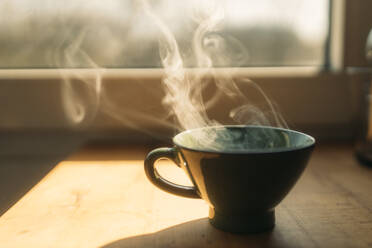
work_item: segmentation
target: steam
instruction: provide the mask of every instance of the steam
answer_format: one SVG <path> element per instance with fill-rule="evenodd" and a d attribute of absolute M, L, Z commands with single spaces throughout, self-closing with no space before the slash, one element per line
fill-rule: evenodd
<path fill-rule="evenodd" d="M 128 108 L 123 109 L 122 106 L 118 106 L 109 94 L 103 81 L 106 69 L 96 64 L 89 54 L 84 50 L 83 45 L 89 30 L 86 28 L 79 32 L 78 37 L 73 37 L 73 33 L 67 32 L 63 33 L 64 38 L 60 42 L 52 53 L 53 57 L 51 59 L 57 68 L 73 68 L 71 69 L 59 69 L 60 74 L 63 82 L 61 85 L 61 97 L 62 107 L 68 122 L 73 127 L 85 127 L 95 121 L 99 112 L 101 112 L 113 118 L 134 129 L 138 129 L 138 122 L 149 122 L 170 128 L 174 126 L 170 122 L 165 120 L 165 118 L 159 118 L 137 110 Z M 88 69 L 75 69 L 83 66 L 90 68 Z M 156 137 L 156 135 L 146 130 L 140 130 L 151 134 Z"/>
<path fill-rule="evenodd" d="M 88 123 L 94 120 L 100 105 L 102 93 L 102 74 L 104 70 L 99 68 L 89 56 L 89 55 L 80 48 L 86 33 L 84 29 L 72 43 L 67 43 L 69 33 L 66 34 L 66 40 L 62 40 L 57 49 L 57 51 L 63 51 L 54 53 L 55 56 L 54 61 L 56 61 L 57 68 L 61 68 L 63 66 L 61 65 L 73 68 L 75 67 L 79 67 L 81 63 L 85 64 L 89 64 L 91 68 L 95 68 L 95 70 L 89 72 L 94 75 L 84 75 L 88 74 L 82 70 L 60 70 L 60 74 L 63 79 L 63 84 L 61 84 L 61 90 L 62 106 L 69 122 L 73 125 L 84 123 Z"/>
<path fill-rule="evenodd" d="M 232 63 L 248 57 L 248 53 L 242 44 L 234 38 L 229 37 L 237 51 L 233 52 L 226 38 L 222 36 L 220 32 L 223 25 L 224 15 L 224 5 L 223 1 L 200 0 L 193 3 L 195 7 L 193 17 L 197 23 L 197 27 L 193 35 L 192 44 L 193 51 L 197 66 L 201 70 L 194 70 L 193 75 L 186 73 L 180 51 L 175 38 L 167 27 L 158 16 L 154 15 L 147 1 L 142 2 L 146 14 L 150 16 L 159 29 L 160 33 L 159 43 L 161 60 L 165 71 L 165 76 L 163 80 L 163 84 L 166 91 L 166 96 L 162 102 L 171 110 L 171 112 L 176 118 L 182 129 L 186 130 L 191 129 L 209 126 L 218 126 L 223 124 L 209 118 L 207 112 L 207 108 L 212 106 L 220 100 L 228 98 L 241 102 L 240 106 L 230 111 L 230 116 L 237 124 L 272 125 L 264 112 L 250 103 L 246 97 L 240 90 L 230 71 L 216 75 L 215 66 L 229 67 Z M 286 127 L 286 124 L 282 117 L 278 114 L 270 100 L 260 87 L 252 81 L 248 79 L 239 79 L 240 81 L 250 85 L 261 94 L 269 107 L 270 111 L 274 117 L 274 126 Z M 212 133 L 215 129 L 208 129 L 208 133 L 203 132 L 199 132 L 198 135 L 203 137 L 197 137 L 209 147 L 219 145 L 216 141 L 221 133 Z M 203 90 L 209 83 L 214 83 L 220 92 L 206 102 L 203 98 Z M 212 76 L 213 80 L 207 80 L 207 76 Z"/>
<path fill-rule="evenodd" d="M 150 4 L 145 0 L 138 0 L 138 7 L 142 9 L 144 15 L 152 21 L 157 29 L 160 58 L 164 69 L 164 76 L 162 82 L 165 93 L 163 104 L 169 111 L 169 116 L 173 116 L 177 122 L 176 126 L 179 131 L 211 126 L 220 126 L 224 124 L 208 116 L 208 110 L 225 101 L 232 102 L 237 106 L 231 110 L 229 116 L 234 124 L 275 126 L 280 127 L 287 127 L 286 123 L 276 110 L 269 98 L 257 84 L 247 78 L 233 78 L 234 71 L 239 69 L 229 68 L 233 65 L 238 66 L 244 64 L 249 57 L 249 53 L 243 44 L 233 37 L 221 32 L 223 28 L 225 13 L 224 1 L 202 0 L 190 1 L 194 6 L 192 16 L 196 27 L 191 40 L 192 55 L 196 68 L 192 69 L 186 69 L 184 63 L 186 59 L 177 42 L 175 36 L 161 18 L 155 14 Z M 64 81 L 62 91 L 63 108 L 71 123 L 80 125 L 94 120 L 98 112 L 102 111 L 116 119 L 135 129 L 139 126 L 133 120 L 139 119 L 149 121 L 169 127 L 174 127 L 175 124 L 167 120 L 167 116 L 159 118 L 148 113 L 128 108 L 123 110 L 113 102 L 105 89 L 102 78 L 106 71 L 96 64 L 90 56 L 81 48 L 86 36 L 86 29 L 69 44 L 62 40 L 54 59 L 57 63 L 57 67 L 78 67 L 82 64 L 87 65 L 94 69 L 92 73 L 86 75 L 80 71 L 73 70 L 67 73 L 61 70 Z M 241 84 L 249 85 L 253 90 L 258 92 L 265 101 L 268 112 L 254 105 L 240 89 Z M 220 139 L 219 135 L 229 135 L 222 132 L 216 133 L 211 128 L 209 132 L 198 132 L 199 138 L 207 146 L 218 146 L 214 140 Z M 217 89 L 214 95 L 206 97 L 205 93 L 211 86 Z M 266 134 L 275 138 L 269 129 Z M 222 137 L 225 141 L 231 137 Z M 67 38 L 72 34 L 66 33 Z"/>

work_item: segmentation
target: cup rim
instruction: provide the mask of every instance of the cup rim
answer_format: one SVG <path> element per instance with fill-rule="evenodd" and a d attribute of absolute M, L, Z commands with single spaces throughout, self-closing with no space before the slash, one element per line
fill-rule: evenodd
<path fill-rule="evenodd" d="M 219 125 L 217 126 L 209 126 L 198 128 L 190 129 L 179 133 L 172 138 L 173 142 L 176 146 L 187 150 L 199 152 L 221 154 L 267 154 L 293 151 L 305 149 L 314 146 L 316 141 L 315 138 L 307 134 L 297 131 L 289 129 L 277 127 L 268 126 L 252 125 Z M 177 142 L 177 137 L 199 130 L 205 129 L 230 128 L 261 128 L 279 130 L 303 136 L 309 139 L 311 141 L 307 144 L 299 146 L 287 147 L 281 147 L 270 149 L 271 150 L 265 149 L 259 149 L 239 150 L 235 151 L 229 150 L 219 150 L 204 148 L 194 148 L 183 145 Z"/>

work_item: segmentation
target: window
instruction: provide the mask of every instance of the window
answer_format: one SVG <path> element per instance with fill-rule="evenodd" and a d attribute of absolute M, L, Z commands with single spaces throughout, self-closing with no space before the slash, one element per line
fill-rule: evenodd
<path fill-rule="evenodd" d="M 44 0 L 8 0 L 0 2 L 0 68 L 23 68 L 92 67 L 92 63 L 102 67 L 125 68 L 146 68 L 161 67 L 158 48 L 159 31 L 151 18 L 145 14 L 138 1 L 128 0 L 111 0 L 107 1 L 91 0 L 68 0 L 64 1 Z M 215 66 L 249 67 L 256 66 L 324 66 L 329 23 L 329 0 L 230 0 L 228 1 L 216 1 L 222 4 L 225 11 L 224 21 L 217 33 L 229 47 L 228 53 L 236 53 L 237 58 L 226 64 L 215 64 Z M 202 6 L 202 1 L 186 1 L 159 0 L 150 2 L 152 11 L 165 22 L 177 39 L 186 66 L 195 67 L 195 59 L 191 50 L 191 40 L 197 26 L 195 6 Z"/>
<path fill-rule="evenodd" d="M 119 109 L 125 111 L 129 108 L 152 107 L 151 113 L 157 114 L 162 108 L 161 71 L 148 69 L 160 66 L 156 29 L 147 28 L 152 25 L 142 14 L 134 0 L 110 0 L 106 1 L 88 0 L 5 0 L 0 2 L 0 113 L 0 131 L 14 129 L 66 128 L 66 119 L 61 108 L 61 71 L 49 68 L 72 67 L 76 68 L 98 66 L 118 69 L 105 70 L 103 81 L 107 84 L 108 94 L 114 95 Z M 257 82 L 279 107 L 290 127 L 299 130 L 312 130 L 326 137 L 350 137 L 358 104 L 355 99 L 358 95 L 357 83 L 351 81 L 344 69 L 348 66 L 366 65 L 364 48 L 367 35 L 372 26 L 370 15 L 372 2 L 361 0 L 350 1 L 342 0 L 227 0 L 225 22 L 221 33 L 225 38 L 231 36 L 241 40 L 249 55 L 243 63 L 236 63 L 231 65 L 244 67 L 233 71 Z M 190 16 L 187 6 L 190 1 L 149 0 L 155 13 L 163 18 L 178 40 L 184 57 L 189 59 L 186 66 L 194 66 L 188 43 L 195 24 Z M 110 128 L 125 129 L 122 124 L 100 117 L 90 127 L 94 133 Z M 155 124 L 145 119 L 132 121 L 152 133 Z M 75 55 L 69 60 L 65 55 L 66 50 Z M 245 34 L 254 31 L 258 34 L 244 37 Z M 134 70 L 121 68 L 148 68 Z M 137 138 L 130 129 L 131 137 Z M 249 93 L 251 89 L 243 89 Z M 142 94 L 140 99 L 137 93 Z"/>

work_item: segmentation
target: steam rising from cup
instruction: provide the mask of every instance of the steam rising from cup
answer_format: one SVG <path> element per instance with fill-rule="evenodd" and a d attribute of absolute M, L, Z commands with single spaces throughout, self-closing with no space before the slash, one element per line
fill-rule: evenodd
<path fill-rule="evenodd" d="M 258 108 L 252 105 L 238 87 L 230 72 L 226 72 L 222 74 L 216 75 L 214 66 L 230 67 L 232 61 L 241 60 L 248 57 L 248 53 L 240 43 L 236 39 L 229 37 L 234 43 L 236 51 L 233 53 L 226 39 L 219 33 L 220 29 L 223 24 L 224 14 L 224 5 L 223 1 L 214 1 L 206 0 L 193 2 L 195 7 L 193 16 L 197 24 L 192 41 L 193 52 L 196 59 L 196 64 L 199 70 L 194 71 L 193 75 L 187 74 L 183 64 L 183 60 L 175 38 L 167 27 L 158 16 L 154 15 L 148 2 L 144 0 L 143 4 L 146 14 L 150 16 L 159 29 L 160 33 L 159 43 L 161 59 L 165 72 L 163 83 L 166 93 L 163 103 L 168 106 L 172 113 L 176 118 L 182 129 L 186 130 L 209 126 L 223 125 L 217 121 L 209 119 L 206 108 L 225 98 L 232 98 L 242 103 L 238 108 L 231 110 L 230 117 L 239 124 L 272 125 L 264 113 Z M 270 108 L 275 120 L 275 126 L 286 127 L 286 123 L 276 111 L 270 100 L 258 85 L 248 79 L 239 79 L 250 84 L 263 96 Z M 219 138 L 216 133 L 211 133 L 199 132 L 199 140 L 209 147 L 220 146 L 215 140 Z M 210 83 L 214 83 L 218 88 L 220 93 L 215 95 L 206 106 L 203 96 L 203 89 Z M 213 80 L 207 80 L 207 76 L 212 76 Z M 215 149 L 221 149 L 221 147 L 215 147 Z M 230 140 L 234 140 L 233 136 Z"/>
<path fill-rule="evenodd" d="M 150 3 L 145 0 L 138 0 L 138 6 L 146 17 L 154 23 L 158 36 L 159 52 L 164 71 L 162 82 L 165 94 L 163 104 L 169 111 L 169 115 L 175 116 L 176 124 L 151 114 L 129 109 L 124 111 L 112 101 L 106 91 L 102 81 L 104 70 L 94 63 L 92 59 L 81 48 L 81 43 L 84 38 L 84 31 L 70 44 L 65 48 L 62 56 L 57 57 L 56 61 L 63 61 L 74 68 L 79 60 L 83 60 L 96 70 L 93 76 L 85 77 L 79 73 L 66 73 L 61 70 L 64 80 L 62 93 L 64 109 L 72 124 L 81 124 L 93 120 L 98 110 L 102 111 L 136 129 L 136 123 L 128 121 L 133 117 L 139 118 L 160 123 L 169 127 L 176 127 L 179 131 L 209 126 L 220 126 L 224 124 L 208 116 L 208 110 L 224 101 L 234 102 L 238 107 L 231 110 L 229 116 L 235 124 L 288 127 L 267 96 L 257 84 L 246 78 L 235 79 L 232 73 L 240 68 L 231 68 L 231 65 L 240 65 L 250 57 L 246 47 L 233 37 L 221 32 L 224 24 L 224 1 L 202 0 L 189 2 L 193 5 L 192 18 L 196 27 L 191 40 L 191 48 L 196 68 L 192 69 L 186 69 L 184 64 L 186 52 L 181 51 L 174 34 L 159 16 L 155 14 Z M 269 111 L 265 112 L 251 103 L 245 94 L 239 89 L 239 84 L 247 84 L 261 95 L 265 101 Z M 199 133 L 198 140 L 209 146 L 215 146 L 216 133 Z M 205 93 L 211 85 L 217 89 L 215 94 L 206 98 Z M 77 79 L 82 83 L 78 88 L 73 78 Z M 215 67 L 226 68 L 222 70 Z"/>
<path fill-rule="evenodd" d="M 63 48 L 66 45 L 63 39 L 57 48 L 58 52 L 54 53 L 55 57 L 54 60 L 58 68 L 62 68 L 62 65 L 73 68 L 79 66 L 81 62 L 88 64 L 95 69 L 93 75 L 84 75 L 83 70 L 60 70 L 60 74 L 63 79 L 63 84 L 61 84 L 61 88 L 62 106 L 69 122 L 73 125 L 75 125 L 94 120 L 98 110 L 102 93 L 102 77 L 103 69 L 100 69 L 89 56 L 89 55 L 80 48 L 85 36 L 84 29 L 74 41 Z"/>

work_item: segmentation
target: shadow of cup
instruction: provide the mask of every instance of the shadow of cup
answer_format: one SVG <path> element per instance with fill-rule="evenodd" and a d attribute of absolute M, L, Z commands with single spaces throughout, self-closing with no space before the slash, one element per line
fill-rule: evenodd
<path fill-rule="evenodd" d="M 121 239 L 105 245 L 101 248 L 121 248 L 128 247 L 132 248 L 141 247 L 223 247 L 225 243 L 230 247 L 287 247 L 288 244 L 286 244 L 275 237 L 271 232 L 255 235 L 236 235 L 229 233 L 225 233 L 209 225 L 207 218 L 203 218 L 194 220 L 170 227 L 153 233 L 130 237 Z"/>

